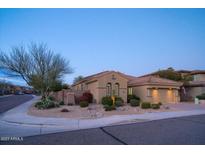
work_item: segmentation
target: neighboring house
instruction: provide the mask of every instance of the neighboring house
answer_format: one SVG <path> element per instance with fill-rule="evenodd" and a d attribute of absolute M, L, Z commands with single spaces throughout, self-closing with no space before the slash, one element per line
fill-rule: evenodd
<path fill-rule="evenodd" d="M 140 97 L 142 101 L 157 102 L 167 103 L 168 102 L 179 102 L 180 100 L 180 95 L 178 94 L 180 87 L 182 84 L 181 83 L 170 80 L 164 79 L 157 77 L 153 76 L 137 77 L 124 74 L 119 72 L 111 71 L 107 71 L 103 72 L 86 77 L 82 80 L 76 83 L 72 86 L 74 91 L 85 91 L 89 90 L 93 95 L 94 99 L 95 102 L 100 103 L 103 96 L 111 96 L 113 95 L 121 97 L 124 101 L 125 102 L 127 102 L 127 95 L 130 94 L 134 94 L 139 97 Z"/>
<path fill-rule="evenodd" d="M 193 81 L 188 81 L 190 82 L 184 83 L 184 84 L 182 88 L 181 95 L 183 101 L 193 101 L 196 96 L 201 94 L 204 93 L 205 93 L 205 71 L 199 70 L 201 71 L 191 71 L 189 74 L 193 76 Z"/>
<path fill-rule="evenodd" d="M 171 80 L 161 78 L 154 76 L 147 76 L 143 77 L 140 77 L 133 80 L 130 80 L 128 83 L 128 94 L 134 94 L 141 98 L 141 100 L 150 102 L 155 103 L 161 102 L 164 103 L 175 103 L 180 101 L 179 89 L 182 84 L 183 83 L 173 81 Z"/>

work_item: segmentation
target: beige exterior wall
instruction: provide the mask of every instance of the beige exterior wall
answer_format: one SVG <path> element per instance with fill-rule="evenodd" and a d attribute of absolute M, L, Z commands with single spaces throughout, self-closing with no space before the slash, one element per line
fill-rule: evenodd
<path fill-rule="evenodd" d="M 197 74 L 195 75 L 194 76 L 194 81 L 205 81 L 205 74 Z"/>
<path fill-rule="evenodd" d="M 101 103 L 102 97 L 107 96 L 107 84 L 110 83 L 111 85 L 112 92 L 110 93 L 117 95 L 117 91 L 115 85 L 117 82 L 119 85 L 119 97 L 120 97 L 125 101 L 123 102 L 127 102 L 127 79 L 123 78 L 123 77 L 116 73 L 109 73 L 106 75 L 102 76 L 97 79 L 97 81 L 92 82 L 88 83 L 84 83 L 86 82 L 74 86 L 73 89 L 77 91 L 85 90 L 89 90 L 93 95 L 94 99 L 94 102 L 99 103 Z"/>
<path fill-rule="evenodd" d="M 93 98 L 94 103 L 99 102 L 99 91 L 97 87 L 98 87 L 98 82 L 96 82 L 98 81 L 87 84 L 87 89 L 85 89 L 90 91 L 91 94 L 92 92 Z"/>
<path fill-rule="evenodd" d="M 162 86 L 158 87 L 154 86 L 134 86 L 136 87 L 132 87 L 133 91 L 133 95 L 134 94 L 139 97 L 143 101 L 151 102 L 152 103 L 156 103 L 160 102 L 165 103 L 171 103 L 178 102 L 180 101 L 179 90 L 178 91 L 177 87 Z M 148 90 L 149 88 L 149 92 Z"/>
<path fill-rule="evenodd" d="M 189 99 L 193 101 L 196 96 L 201 94 L 204 93 L 205 93 L 205 87 L 189 87 L 191 88 L 187 88 L 186 91 L 186 97 L 187 97 L 191 98 Z"/>
<path fill-rule="evenodd" d="M 111 73 L 109 74 L 108 74 L 99 78 L 98 80 L 99 84 L 98 86 L 99 94 L 99 98 L 100 102 L 99 100 L 100 103 L 102 98 L 103 97 L 107 95 L 107 84 L 109 83 L 111 84 L 112 94 L 113 94 L 117 95 L 117 91 L 115 85 L 117 82 L 119 85 L 119 97 L 120 97 L 125 101 L 123 102 L 127 102 L 127 79 L 123 78 L 123 77 L 116 73 Z"/>

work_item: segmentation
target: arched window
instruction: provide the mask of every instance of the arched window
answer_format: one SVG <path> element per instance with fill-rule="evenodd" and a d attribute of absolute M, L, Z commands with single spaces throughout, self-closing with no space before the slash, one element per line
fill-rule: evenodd
<path fill-rule="evenodd" d="M 120 87 L 119 83 L 115 83 L 115 94 L 113 95 L 119 96 L 119 87 Z"/>
<path fill-rule="evenodd" d="M 107 83 L 107 88 L 106 86 L 107 90 L 106 88 L 106 94 L 107 96 L 111 96 L 112 90 L 112 84 L 111 83 Z"/>

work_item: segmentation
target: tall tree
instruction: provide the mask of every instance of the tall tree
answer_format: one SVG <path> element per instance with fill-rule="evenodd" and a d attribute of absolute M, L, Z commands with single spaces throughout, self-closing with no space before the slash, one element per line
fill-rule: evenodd
<path fill-rule="evenodd" d="M 47 97 L 52 86 L 53 85 L 57 82 L 61 81 L 62 77 L 66 74 L 68 74 L 72 73 L 72 69 L 69 64 L 69 61 L 66 60 L 58 54 L 55 54 L 52 50 L 48 48 L 46 44 L 42 43 L 39 44 L 33 43 L 27 48 L 23 46 L 21 46 L 13 47 L 11 52 L 8 53 L 0 51 L 0 69 L 4 70 L 11 76 L 16 76 L 20 77 L 25 80 L 26 83 L 31 86 L 37 90 L 41 92 L 42 96 L 43 99 Z"/>

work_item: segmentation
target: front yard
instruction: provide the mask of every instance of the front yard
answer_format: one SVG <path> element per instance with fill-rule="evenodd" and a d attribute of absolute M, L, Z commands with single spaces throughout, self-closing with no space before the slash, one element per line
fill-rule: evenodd
<path fill-rule="evenodd" d="M 138 106 L 139 107 L 133 107 L 128 104 L 125 105 L 120 107 L 116 108 L 116 110 L 109 111 L 105 111 L 105 110 L 102 104 L 89 104 L 89 106 L 84 108 L 83 108 L 78 105 L 69 106 L 67 105 L 61 105 L 60 107 L 56 108 L 40 110 L 35 107 L 34 105 L 29 108 L 28 114 L 31 115 L 41 117 L 49 117 L 64 118 L 87 119 L 91 119 L 105 117 L 115 115 L 124 115 L 139 114 L 157 112 L 165 112 L 176 111 L 180 109 L 178 109 L 173 107 L 169 107 L 169 104 L 161 105 L 160 109 L 142 109 Z M 63 109 L 67 109 L 68 112 L 62 112 Z"/>

